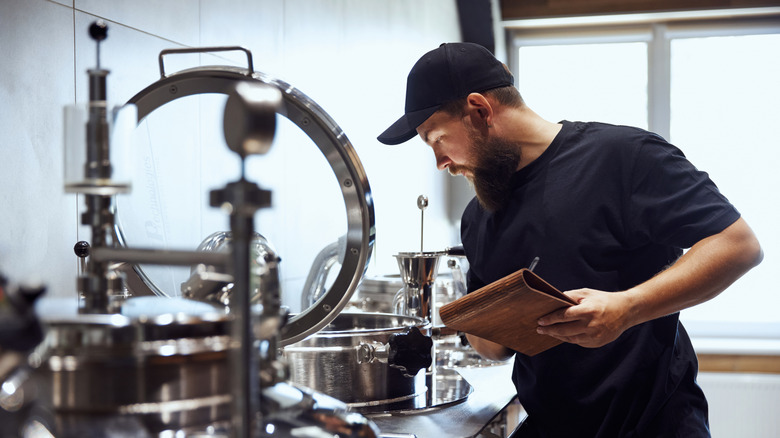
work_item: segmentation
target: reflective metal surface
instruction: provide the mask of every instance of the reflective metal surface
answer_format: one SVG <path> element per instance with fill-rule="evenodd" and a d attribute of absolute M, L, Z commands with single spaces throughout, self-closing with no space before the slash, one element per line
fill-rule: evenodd
<path fill-rule="evenodd" d="M 485 426 L 516 396 L 516 391 L 511 382 L 512 365 L 507 365 L 488 368 L 462 369 L 457 371 L 471 386 L 473 390 L 465 400 L 447 405 L 440 409 L 430 409 L 366 414 L 379 428 L 383 434 L 413 434 L 418 438 L 468 438 L 478 437 Z"/>
<path fill-rule="evenodd" d="M 201 264 L 191 267 L 189 280 L 181 284 L 182 297 L 217 304 L 229 307 L 233 286 L 233 276 L 222 272 L 211 266 Z M 251 241 L 250 254 L 251 265 L 250 270 L 254 280 L 250 299 L 253 303 L 258 301 L 260 297 L 258 286 L 261 282 L 260 278 L 267 270 L 268 260 L 276 260 L 278 256 L 276 251 L 267 239 L 256 231 Z M 226 231 L 211 233 L 198 247 L 196 251 L 218 252 L 227 253 L 231 251 L 233 242 L 233 233 Z"/>
<path fill-rule="evenodd" d="M 405 286 L 399 274 L 391 275 L 364 277 L 358 289 L 351 298 L 347 311 L 354 311 L 384 313 L 394 313 L 393 301 L 399 291 Z M 452 272 L 441 272 L 436 277 L 434 288 L 435 292 L 435 298 L 434 303 L 436 308 L 432 309 L 434 327 L 438 327 L 443 325 L 438 314 L 438 308 L 455 300 L 465 294 L 465 283 L 462 272 L 457 263 L 450 259 L 448 263 Z"/>
<path fill-rule="evenodd" d="M 284 383 L 280 383 L 263 391 L 263 399 L 269 412 L 264 413 L 260 436 L 265 437 L 285 437 L 322 438 L 326 437 L 345 438 L 374 438 L 378 436 L 379 432 L 375 425 L 365 417 L 350 410 L 348 406 L 340 401 L 316 392 Z"/>
<path fill-rule="evenodd" d="M 356 313 L 343 313 L 321 331 L 303 341 L 284 347 L 284 354 L 290 362 L 290 380 L 296 384 L 313 389 L 357 407 L 390 403 L 412 399 L 426 392 L 425 371 L 421 370 L 413 377 L 405 377 L 400 370 L 388 365 L 386 345 L 392 335 L 406 333 L 410 327 L 419 327 L 425 333 L 429 332 L 430 327 L 417 318 L 388 314 Z"/>
<path fill-rule="evenodd" d="M 374 242 L 375 235 L 373 201 L 365 172 L 351 144 L 337 124 L 311 99 L 291 85 L 258 72 L 240 68 L 218 66 L 190 69 L 164 77 L 140 92 L 128 101 L 137 105 L 139 122 L 156 109 L 174 100 L 187 96 L 210 93 L 227 94 L 241 81 L 258 81 L 275 87 L 282 92 L 283 102 L 277 112 L 289 119 L 315 143 L 327 160 L 338 181 L 347 212 L 347 228 L 344 258 L 341 269 L 329 290 L 312 306 L 295 315 L 284 328 L 281 335 L 283 345 L 296 342 L 325 326 L 345 307 L 366 269 Z M 139 267 L 134 270 L 157 294 L 163 294 L 149 279 Z M 126 241 L 121 229 L 116 229 L 121 241 Z"/>
<path fill-rule="evenodd" d="M 301 300 L 301 308 L 305 309 L 311 306 L 322 297 L 327 290 L 326 283 L 331 269 L 337 263 L 342 263 L 345 250 L 345 240 L 346 236 L 343 236 L 336 241 L 329 244 L 318 253 L 313 262 L 302 291 Z"/>
<path fill-rule="evenodd" d="M 350 310 L 365 312 L 388 313 L 393 313 L 393 299 L 397 293 L 404 285 L 399 274 L 394 275 L 390 275 L 367 277 L 363 278 L 358 289 L 352 297 L 350 301 Z"/>
<path fill-rule="evenodd" d="M 436 356 L 436 364 L 438 367 L 452 369 L 475 368 L 489 367 L 501 365 L 506 365 L 508 361 L 497 361 L 483 358 L 469 345 L 458 335 L 451 335 L 439 338 L 435 340 Z"/>
<path fill-rule="evenodd" d="M 465 401 L 473 391 L 472 386 L 455 370 L 435 367 L 431 372 L 426 373 L 425 377 L 426 387 L 424 392 L 404 400 L 390 401 L 383 403 L 378 403 L 359 405 L 353 404 L 349 405 L 357 411 L 366 415 L 385 413 L 399 414 L 410 413 L 420 414 L 428 410 L 442 409 Z"/>
<path fill-rule="evenodd" d="M 50 317 L 44 321 L 48 333 L 30 360 L 41 363 L 36 373 L 43 400 L 50 400 L 59 429 L 69 436 L 74 427 L 96 427 L 101 422 L 115 423 L 119 421 L 153 432 L 190 427 L 203 427 L 229 419 L 231 396 L 229 382 L 228 354 L 231 346 L 229 333 L 230 319 L 227 315 L 215 314 L 192 316 L 167 314 L 154 317 L 131 318 L 116 315 L 81 315 Z"/>
<path fill-rule="evenodd" d="M 433 314 L 431 310 L 435 307 L 434 298 L 434 285 L 438 271 L 439 261 L 444 252 L 422 252 L 418 253 L 408 252 L 403 252 L 396 255 L 404 287 L 396 296 L 394 300 L 394 313 L 421 318 L 427 321 L 432 321 Z"/>

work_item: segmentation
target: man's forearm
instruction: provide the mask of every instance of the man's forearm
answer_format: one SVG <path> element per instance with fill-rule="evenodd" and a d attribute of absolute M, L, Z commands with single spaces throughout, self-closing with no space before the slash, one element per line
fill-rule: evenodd
<path fill-rule="evenodd" d="M 722 232 L 704 239 L 697 243 L 669 268 L 647 281 L 624 292 L 628 303 L 627 314 L 630 326 L 664 316 L 704 302 L 716 296 L 749 270 L 761 262 L 763 254 L 757 239 L 745 221 L 741 218 Z"/>
<path fill-rule="evenodd" d="M 501 345 L 470 334 L 465 334 L 470 345 L 484 358 L 494 360 L 505 360 L 511 357 L 513 353 L 510 349 Z"/>
<path fill-rule="evenodd" d="M 740 219 L 722 232 L 704 239 L 697 243 L 673 265 L 644 283 L 623 292 L 608 292 L 589 289 L 576 289 L 564 293 L 576 301 L 577 305 L 555 311 L 539 319 L 538 333 L 552 336 L 563 341 L 593 348 L 602 346 L 617 339 L 628 328 L 684 309 L 706 301 L 716 296 L 746 272 L 761 261 L 762 253 L 756 237 L 744 221 Z"/>

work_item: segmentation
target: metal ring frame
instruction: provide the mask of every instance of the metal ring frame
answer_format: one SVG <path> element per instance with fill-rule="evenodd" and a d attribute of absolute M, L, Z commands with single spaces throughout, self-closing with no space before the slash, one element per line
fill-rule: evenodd
<path fill-rule="evenodd" d="M 228 94 L 239 81 L 258 81 L 275 87 L 283 93 L 283 103 L 277 113 L 283 115 L 305 132 L 314 142 L 326 158 L 339 182 L 347 212 L 348 229 L 345 255 L 341 270 L 329 291 L 312 306 L 291 318 L 281 331 L 281 344 L 286 345 L 299 341 L 316 332 L 331 322 L 347 304 L 367 269 L 375 238 L 375 221 L 372 197 L 366 174 L 352 145 L 341 129 L 320 106 L 291 85 L 251 69 L 223 66 L 209 66 L 185 70 L 160 79 L 135 95 L 127 102 L 137 105 L 139 123 L 154 110 L 181 97 L 207 93 Z M 133 270 L 153 291 L 159 291 L 137 265 Z M 125 239 L 117 224 L 116 232 L 122 243 Z"/>

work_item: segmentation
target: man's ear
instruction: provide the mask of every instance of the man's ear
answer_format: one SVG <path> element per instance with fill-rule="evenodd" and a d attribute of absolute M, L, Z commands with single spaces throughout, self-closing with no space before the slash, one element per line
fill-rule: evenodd
<path fill-rule="evenodd" d="M 470 115 L 475 126 L 480 126 L 491 127 L 493 123 L 494 110 L 490 102 L 482 93 L 472 93 L 467 96 L 467 110 Z"/>

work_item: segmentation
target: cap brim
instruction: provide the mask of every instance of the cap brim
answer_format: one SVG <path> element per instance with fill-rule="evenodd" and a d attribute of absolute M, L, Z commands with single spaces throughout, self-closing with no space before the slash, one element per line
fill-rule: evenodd
<path fill-rule="evenodd" d="M 395 145 L 400 144 L 409 140 L 417 135 L 416 129 L 440 108 L 440 104 L 436 106 L 408 113 L 400 118 L 377 138 L 381 143 L 388 145 Z"/>

